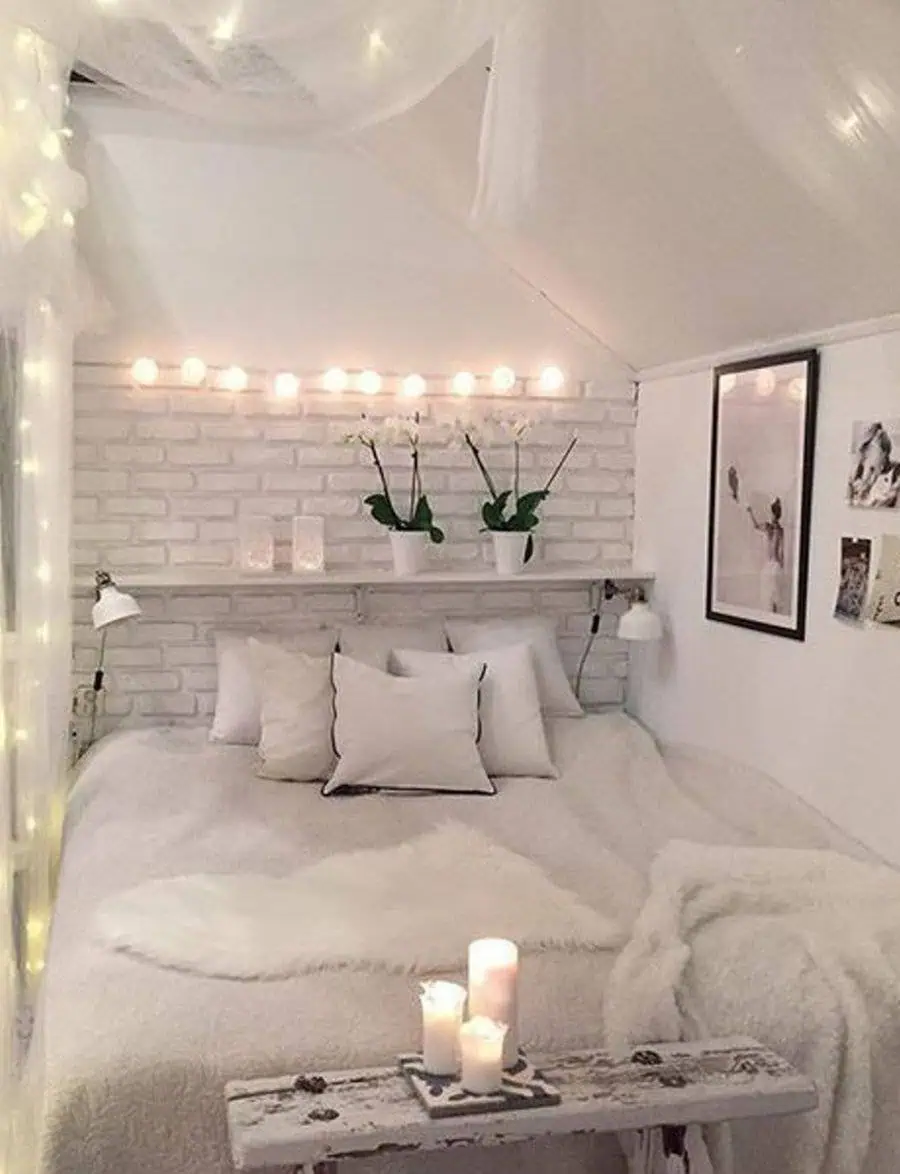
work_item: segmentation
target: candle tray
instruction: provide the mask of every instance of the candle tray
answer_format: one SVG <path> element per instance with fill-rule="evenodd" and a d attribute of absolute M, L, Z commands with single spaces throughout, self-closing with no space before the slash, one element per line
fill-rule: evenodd
<path fill-rule="evenodd" d="M 424 1071 L 422 1054 L 406 1054 L 398 1058 L 399 1068 L 417 1098 L 431 1118 L 435 1119 L 555 1106 L 561 1102 L 560 1094 L 527 1059 L 521 1051 L 518 1061 L 512 1069 L 503 1071 L 503 1084 L 499 1090 L 486 1094 L 471 1093 L 463 1087 L 460 1076 L 435 1076 Z"/>

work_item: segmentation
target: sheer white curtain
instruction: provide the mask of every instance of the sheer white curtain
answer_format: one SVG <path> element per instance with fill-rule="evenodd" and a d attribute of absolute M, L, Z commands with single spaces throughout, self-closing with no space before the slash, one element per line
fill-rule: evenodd
<path fill-rule="evenodd" d="M 8 1171 L 30 1168 L 30 1107 L 18 1093 L 15 1075 L 16 1019 L 24 990 L 35 985 L 41 972 L 51 909 L 52 881 L 61 816 L 66 758 L 70 660 L 69 524 L 73 237 L 77 210 L 83 198 L 83 183 L 66 165 L 63 129 L 73 30 L 60 25 L 51 44 L 26 25 L 1 22 L 0 31 L 0 461 L 0 831 L 0 1165 Z"/>

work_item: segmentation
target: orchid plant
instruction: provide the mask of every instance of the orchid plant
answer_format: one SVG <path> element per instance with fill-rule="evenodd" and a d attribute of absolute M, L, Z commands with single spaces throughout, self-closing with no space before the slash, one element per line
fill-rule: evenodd
<path fill-rule="evenodd" d="M 418 531 L 427 533 L 434 544 L 441 544 L 445 537 L 444 531 L 435 524 L 432 509 L 424 490 L 421 468 L 421 428 L 420 413 L 410 417 L 389 418 L 378 428 L 364 414 L 358 428 L 345 436 L 345 442 L 359 445 L 369 452 L 381 485 L 381 491 L 363 498 L 374 520 L 392 531 Z M 411 466 L 409 494 L 404 501 L 393 496 L 378 446 L 403 447 L 408 448 Z"/>
<path fill-rule="evenodd" d="M 513 418 L 498 418 L 490 422 L 496 425 L 504 438 L 513 441 L 513 465 L 512 484 L 510 488 L 499 489 L 496 481 L 488 469 L 481 450 L 484 446 L 479 431 L 471 425 L 463 425 L 461 429 L 464 444 L 469 450 L 490 494 L 490 499 L 482 503 L 481 514 L 484 530 L 491 532 L 522 532 L 529 533 L 523 560 L 528 563 L 535 551 L 531 532 L 539 523 L 538 509 L 550 495 L 551 488 L 565 465 L 577 442 L 577 436 L 573 436 L 543 486 L 539 489 L 521 492 L 521 447 L 535 424 L 528 417 L 520 416 Z"/>

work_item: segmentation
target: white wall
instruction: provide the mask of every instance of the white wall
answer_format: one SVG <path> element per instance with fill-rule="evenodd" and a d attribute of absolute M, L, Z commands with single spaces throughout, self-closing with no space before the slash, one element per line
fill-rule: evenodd
<path fill-rule="evenodd" d="M 900 863 L 900 717 L 897 700 L 900 683 L 900 631 L 851 627 L 833 619 L 841 536 L 900 533 L 900 512 L 849 510 L 844 501 L 853 420 L 863 418 L 900 417 L 900 333 L 895 333 L 823 347 L 813 503 L 807 640 L 801 643 L 705 621 L 704 606 L 709 445 L 712 371 L 649 381 L 641 387 L 637 437 L 636 561 L 657 570 L 656 599 L 669 625 L 666 642 L 633 673 L 631 706 L 662 737 L 707 746 L 769 773 L 882 854 Z"/>
<path fill-rule="evenodd" d="M 88 179 L 92 198 L 79 219 L 79 243 L 108 315 L 102 330 L 80 338 L 79 358 L 117 361 L 147 353 L 170 362 L 195 351 L 211 363 L 314 371 L 334 366 L 434 373 L 463 369 L 487 371 L 504 362 L 525 374 L 553 361 L 577 378 L 623 380 L 622 367 L 599 345 L 560 316 L 466 229 L 390 179 L 373 161 L 340 146 L 318 148 L 248 141 L 208 131 L 175 116 L 129 107 L 106 95 L 82 92 L 75 98 L 76 156 Z"/>

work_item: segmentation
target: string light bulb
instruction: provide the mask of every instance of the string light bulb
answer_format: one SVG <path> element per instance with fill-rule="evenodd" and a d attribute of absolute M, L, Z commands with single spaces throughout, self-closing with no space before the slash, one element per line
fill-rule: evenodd
<path fill-rule="evenodd" d="M 402 394 L 408 398 L 417 398 L 422 396 L 426 393 L 427 385 L 425 380 L 420 374 L 410 374 L 404 378 L 402 385 Z"/>
<path fill-rule="evenodd" d="M 777 378 L 772 368 L 765 368 L 758 373 L 756 383 L 758 394 L 764 397 L 770 396 L 775 390 L 777 382 Z"/>
<path fill-rule="evenodd" d="M 345 391 L 348 385 L 348 376 L 346 371 L 340 368 L 334 367 L 325 372 L 322 380 L 324 388 L 328 391 L 334 393 L 339 393 Z"/>
<path fill-rule="evenodd" d="M 542 392 L 557 392 L 563 388 L 565 381 L 565 376 L 563 372 L 559 367 L 551 365 L 544 368 L 540 376 L 539 383 L 539 387 Z"/>
<path fill-rule="evenodd" d="M 273 389 L 276 398 L 284 400 L 296 399 L 299 393 L 300 387 L 300 381 L 298 377 L 291 372 L 280 372 L 275 377 L 273 381 Z"/>
<path fill-rule="evenodd" d="M 141 385 L 146 385 L 153 384 L 158 380 L 159 374 L 159 367 L 154 359 L 147 357 L 141 357 L 134 361 L 131 370 L 131 375 L 134 382 Z"/>
<path fill-rule="evenodd" d="M 186 384 L 192 386 L 200 386 L 204 381 L 207 374 L 207 367 L 204 361 L 197 357 L 192 356 L 185 359 L 182 364 L 181 369 L 182 380 Z"/>
<path fill-rule="evenodd" d="M 242 368 L 238 366 L 232 366 L 225 369 L 220 373 L 219 380 L 219 386 L 223 389 L 235 392 L 239 392 L 245 390 L 248 385 L 248 376 L 246 371 Z"/>
<path fill-rule="evenodd" d="M 382 377 L 374 370 L 368 369 L 361 372 L 358 378 L 358 385 L 360 390 L 367 395 L 375 395 L 381 390 L 382 384 Z"/>
<path fill-rule="evenodd" d="M 476 389 L 477 380 L 474 374 L 469 371 L 460 371 L 454 375 L 451 385 L 452 392 L 457 395 L 462 396 L 469 396 L 473 394 Z"/>
<path fill-rule="evenodd" d="M 39 581 L 46 584 L 50 582 L 51 578 L 51 569 L 48 563 L 45 561 L 39 564 L 36 571 L 36 576 Z"/>
<path fill-rule="evenodd" d="M 41 140 L 40 147 L 41 153 L 49 160 L 53 161 L 61 157 L 62 153 L 62 147 L 59 135 L 53 131 L 48 131 Z"/>
<path fill-rule="evenodd" d="M 508 391 L 512 389 L 516 382 L 516 376 L 514 371 L 508 366 L 499 366 L 494 370 L 491 381 L 494 388 L 499 391 Z"/>

